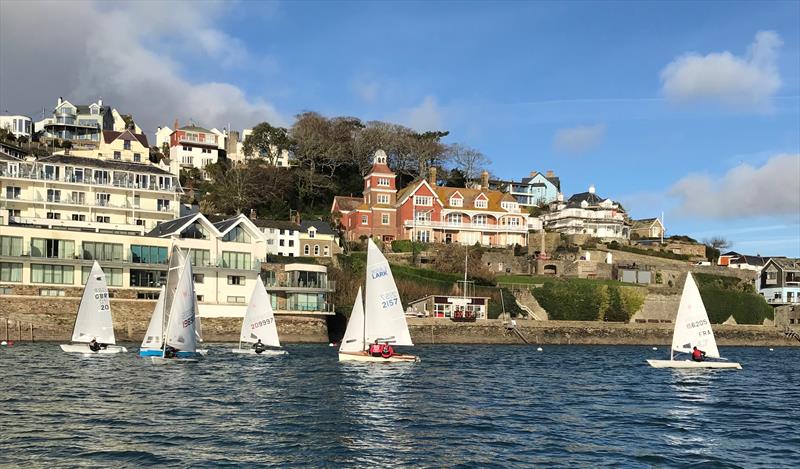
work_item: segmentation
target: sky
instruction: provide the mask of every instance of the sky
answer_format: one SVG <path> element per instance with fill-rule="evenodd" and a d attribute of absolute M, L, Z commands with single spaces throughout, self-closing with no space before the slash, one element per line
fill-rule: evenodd
<path fill-rule="evenodd" d="M 406 124 L 417 130 L 449 130 L 446 141 L 476 147 L 492 161 L 489 170 L 498 178 L 519 179 L 532 171 L 556 171 L 566 197 L 595 185 L 598 194 L 621 202 L 634 218 L 663 217 L 669 234 L 683 234 L 702 239 L 720 235 L 733 242 L 732 248 L 745 254 L 800 256 L 800 2 L 577 2 L 311 2 L 59 2 L 0 0 L 0 111 L 41 117 L 42 109 L 51 112 L 59 95 L 79 104 L 102 100 L 133 117 L 151 136 L 157 126 L 192 120 L 207 127 L 246 128 L 263 121 L 290 126 L 294 115 L 305 110 Z"/>

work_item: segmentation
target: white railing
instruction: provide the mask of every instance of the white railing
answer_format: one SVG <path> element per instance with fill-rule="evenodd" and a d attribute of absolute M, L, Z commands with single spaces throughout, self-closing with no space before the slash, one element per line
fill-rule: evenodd
<path fill-rule="evenodd" d="M 408 220 L 404 222 L 404 227 L 427 227 L 447 229 L 460 230 L 486 231 L 497 232 L 515 232 L 524 233 L 529 229 L 523 225 L 499 225 L 487 224 L 465 223 L 456 223 L 436 221 L 420 221 Z"/>
<path fill-rule="evenodd" d="M 137 232 L 144 234 L 146 230 L 145 226 L 124 224 L 108 223 L 104 223 L 89 221 L 83 221 L 63 220 L 39 218 L 27 217 L 10 217 L 9 221 L 14 223 L 26 225 L 45 225 L 53 227 L 74 228 L 84 228 L 123 231 Z"/>
<path fill-rule="evenodd" d="M 23 174 L 22 172 L 10 172 L 6 170 L 0 170 L 0 177 L 48 182 L 56 182 L 86 185 L 92 185 L 125 189 L 131 189 L 170 192 L 178 192 L 178 185 L 160 185 L 156 183 L 144 184 L 123 180 L 112 181 L 109 179 L 96 179 L 88 177 L 83 178 L 69 177 L 58 177 L 34 173 Z M 151 176 L 152 179 L 158 176 Z"/>

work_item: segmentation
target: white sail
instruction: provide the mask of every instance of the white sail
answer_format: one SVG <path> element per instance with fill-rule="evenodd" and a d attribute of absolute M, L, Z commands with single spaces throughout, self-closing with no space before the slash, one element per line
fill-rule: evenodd
<path fill-rule="evenodd" d="M 195 312 L 196 336 L 198 342 L 203 342 L 201 320 L 199 306 L 195 295 L 195 306 L 194 304 Z"/>
<path fill-rule="evenodd" d="M 166 344 L 181 351 L 196 352 L 195 309 L 195 301 L 196 297 L 194 288 L 191 262 L 185 262 L 176 288 L 170 311 L 166 333 Z"/>
<path fill-rule="evenodd" d="M 99 343 L 115 344 L 115 338 L 109 300 L 109 295 L 104 273 L 95 260 L 85 286 L 74 326 L 72 338 L 73 342 L 89 343 L 93 338 Z"/>
<path fill-rule="evenodd" d="M 365 331 L 364 326 L 364 311 L 362 293 L 361 287 L 359 287 L 355 302 L 348 322 L 346 330 L 339 349 L 342 352 L 360 352 L 366 350 L 366 346 L 364 340 Z"/>
<path fill-rule="evenodd" d="M 280 343 L 273 311 L 271 305 L 270 298 L 259 275 L 257 280 L 245 313 L 240 334 L 240 342 L 253 343 L 260 339 L 266 346 L 280 347 Z"/>
<path fill-rule="evenodd" d="M 366 331 L 366 342 L 371 343 L 376 339 L 382 342 L 386 341 L 396 345 L 407 346 L 413 346 L 407 325 L 405 316 L 398 291 L 388 262 L 373 241 L 369 238 L 366 271 L 365 313 Z"/>
<path fill-rule="evenodd" d="M 709 319 L 697 286 L 691 274 L 688 273 L 680 301 L 678 312 L 676 317 L 672 345 L 673 352 L 691 353 L 694 347 L 704 351 L 708 357 L 719 358 L 719 353 Z"/>
<path fill-rule="evenodd" d="M 144 338 L 141 345 L 141 349 L 157 349 L 161 348 L 163 341 L 163 325 L 165 296 L 165 288 L 163 285 L 154 309 Z"/>
<path fill-rule="evenodd" d="M 168 314 L 171 309 L 173 299 L 178 282 L 185 260 L 185 254 L 177 245 L 173 245 L 170 254 L 166 283 L 164 307 L 164 311 Z M 166 316 L 163 320 L 167 320 Z"/>

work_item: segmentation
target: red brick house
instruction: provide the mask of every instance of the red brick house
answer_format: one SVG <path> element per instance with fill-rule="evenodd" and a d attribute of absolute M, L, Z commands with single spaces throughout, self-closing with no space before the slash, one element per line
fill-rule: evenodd
<path fill-rule="evenodd" d="M 409 239 L 426 242 L 473 244 L 478 243 L 487 246 L 511 246 L 515 244 L 527 245 L 527 235 L 530 221 L 527 213 L 521 210 L 515 198 L 509 194 L 488 188 L 488 173 L 483 173 L 480 188 L 459 188 L 436 186 L 436 169 L 431 167 L 428 179 L 419 179 L 398 191 L 395 184 L 396 176 L 387 165 L 385 152 L 378 150 L 371 172 L 365 178 L 363 198 L 336 196 L 330 211 L 341 214 L 341 221 L 347 240 L 358 240 L 362 235 L 378 237 L 385 241 L 397 239 Z"/>

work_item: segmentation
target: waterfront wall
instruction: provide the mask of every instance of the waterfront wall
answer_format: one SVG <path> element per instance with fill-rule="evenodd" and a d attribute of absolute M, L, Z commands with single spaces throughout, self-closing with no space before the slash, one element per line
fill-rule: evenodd
<path fill-rule="evenodd" d="M 68 341 L 71 337 L 72 330 L 80 299 L 72 297 L 50 298 L 37 296 L 5 295 L 0 298 L 0 338 L 6 339 L 6 324 L 8 324 L 8 338 L 15 340 L 29 340 L 32 324 L 34 340 Z M 155 301 L 112 298 L 111 306 L 117 340 L 121 342 L 140 342 L 145 334 L 152 312 L 155 306 Z M 288 316 L 278 315 L 276 321 L 282 342 L 327 342 L 328 338 L 326 320 L 318 317 Z M 238 341 L 241 325 L 241 318 L 202 318 L 202 325 L 204 341 Z"/>

